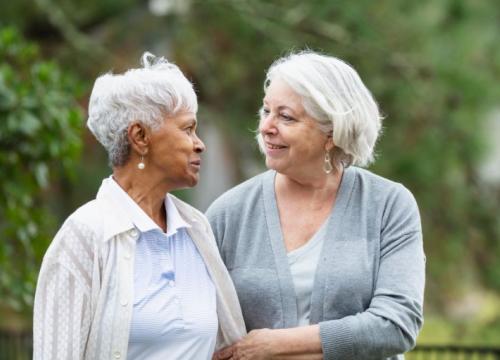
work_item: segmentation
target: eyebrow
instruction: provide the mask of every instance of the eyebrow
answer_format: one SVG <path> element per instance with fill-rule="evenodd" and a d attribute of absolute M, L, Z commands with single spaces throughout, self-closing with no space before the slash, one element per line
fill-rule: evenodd
<path fill-rule="evenodd" d="M 296 114 L 300 114 L 298 113 L 300 112 L 288 106 L 284 105 L 280 105 L 279 107 L 278 105 L 278 110 L 280 111 L 286 109 L 287 109 L 291 111 Z M 266 104 L 266 101 L 263 101 L 263 106 L 267 105 Z"/>
<path fill-rule="evenodd" d="M 280 105 L 279 107 L 278 105 L 278 109 L 282 109 L 287 108 L 291 110 L 292 110 L 296 111 L 294 109 L 288 106 L 284 105 Z M 269 102 L 265 100 L 267 99 L 266 98 L 263 98 L 263 105 L 265 105 Z"/>
<path fill-rule="evenodd" d="M 278 110 L 288 109 L 295 113 L 299 112 L 298 111 L 288 106 L 282 105 L 278 107 Z"/>
<path fill-rule="evenodd" d="M 193 125 L 197 125 L 197 121 L 198 122 L 196 118 L 190 118 L 190 119 L 186 121 L 185 125 L 189 125 L 189 126 Z"/>

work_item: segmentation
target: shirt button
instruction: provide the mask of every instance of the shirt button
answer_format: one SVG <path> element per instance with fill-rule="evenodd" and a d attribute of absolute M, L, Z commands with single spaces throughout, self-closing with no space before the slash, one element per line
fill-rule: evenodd
<path fill-rule="evenodd" d="M 132 229 L 131 231 L 130 229 L 130 235 L 135 238 L 138 236 L 138 231 L 136 229 Z"/>
<path fill-rule="evenodd" d="M 124 254 L 124 258 L 127 260 L 129 260 L 131 258 L 131 254 L 127 252 L 127 253 Z"/>
<path fill-rule="evenodd" d="M 128 300 L 126 299 L 122 299 L 120 302 L 121 305 L 124 306 L 124 307 L 128 305 Z"/>
<path fill-rule="evenodd" d="M 168 284 L 169 284 L 170 287 L 174 287 L 175 285 L 175 281 L 174 280 L 170 280 Z"/>
<path fill-rule="evenodd" d="M 121 358 L 121 353 L 119 351 L 115 351 L 114 354 L 114 358 L 119 359 Z"/>

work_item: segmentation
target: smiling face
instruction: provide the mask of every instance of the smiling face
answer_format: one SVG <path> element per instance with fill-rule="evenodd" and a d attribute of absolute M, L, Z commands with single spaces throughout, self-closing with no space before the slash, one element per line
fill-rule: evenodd
<path fill-rule="evenodd" d="M 205 146 L 196 134 L 196 128 L 197 124 L 196 115 L 190 112 L 181 112 L 174 116 L 166 117 L 161 127 L 151 132 L 150 137 L 150 146 L 147 155 L 147 166 L 148 170 L 159 175 L 170 189 L 176 189 L 195 186 L 199 179 L 199 172 L 201 165 L 201 161 L 200 154 L 205 150 Z"/>
<path fill-rule="evenodd" d="M 299 176 L 321 173 L 326 149 L 331 150 L 333 144 L 330 138 L 318 128 L 316 121 L 307 114 L 302 104 L 300 96 L 296 93 L 282 79 L 274 79 L 267 89 L 263 102 L 259 127 L 259 131 L 264 141 L 267 167 L 285 175 Z"/>

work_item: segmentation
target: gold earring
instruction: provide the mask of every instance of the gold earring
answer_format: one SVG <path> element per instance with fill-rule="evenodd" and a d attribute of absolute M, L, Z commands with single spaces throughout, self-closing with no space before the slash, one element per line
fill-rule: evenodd
<path fill-rule="evenodd" d="M 332 172 L 333 168 L 332 163 L 331 165 L 331 160 L 330 155 L 328 151 L 326 151 L 325 156 L 325 157 L 323 165 L 323 170 L 326 174 L 330 174 Z"/>

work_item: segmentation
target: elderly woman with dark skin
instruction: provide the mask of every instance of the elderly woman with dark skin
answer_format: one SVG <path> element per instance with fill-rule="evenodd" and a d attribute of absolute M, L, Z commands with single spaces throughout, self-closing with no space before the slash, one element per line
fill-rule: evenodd
<path fill-rule="evenodd" d="M 34 360 L 103 359 L 211 359 L 214 350 L 239 340 L 245 333 L 241 312 L 233 285 L 219 255 L 213 234 L 204 215 L 171 194 L 172 190 L 195 186 L 198 181 L 201 162 L 200 155 L 206 148 L 196 134 L 197 122 L 197 100 L 192 85 L 175 65 L 146 53 L 143 58 L 144 68 L 132 69 L 121 75 L 105 74 L 96 80 L 90 99 L 88 125 L 92 133 L 108 152 L 113 174 L 103 182 L 95 199 L 76 210 L 64 223 L 45 254 L 37 285 L 34 312 Z"/>
<path fill-rule="evenodd" d="M 353 68 L 337 58 L 303 51 L 278 60 L 268 70 L 259 127 L 258 140 L 270 170 L 243 183 L 225 193 L 211 205 L 206 214 L 212 226 L 223 259 L 231 275 L 239 297 L 248 334 L 241 340 L 215 354 L 215 359 L 402 359 L 404 353 L 413 347 L 423 321 L 423 304 L 425 261 L 419 212 L 412 194 L 402 185 L 383 178 L 359 167 L 372 162 L 374 147 L 381 128 L 381 118 L 376 102 Z"/>

